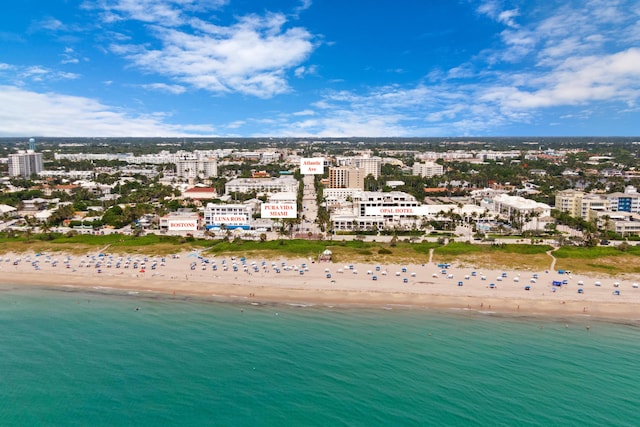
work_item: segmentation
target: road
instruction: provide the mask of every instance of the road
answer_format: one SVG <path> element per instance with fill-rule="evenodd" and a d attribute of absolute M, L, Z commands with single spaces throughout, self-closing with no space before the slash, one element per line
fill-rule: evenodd
<path fill-rule="evenodd" d="M 300 228 L 300 232 L 305 233 L 311 232 L 311 233 L 316 234 L 321 233 L 320 229 L 316 223 L 318 212 L 318 208 L 316 198 L 317 196 L 314 184 L 314 175 L 305 175 L 303 178 L 303 184 L 302 211 L 300 214 L 301 221 Z"/>

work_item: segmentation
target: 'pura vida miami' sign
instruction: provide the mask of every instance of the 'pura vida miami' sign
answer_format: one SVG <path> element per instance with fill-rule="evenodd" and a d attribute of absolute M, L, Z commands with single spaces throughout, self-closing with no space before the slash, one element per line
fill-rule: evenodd
<path fill-rule="evenodd" d="M 293 204 L 277 203 L 263 203 L 261 206 L 261 218 L 297 218 L 297 205 Z"/>

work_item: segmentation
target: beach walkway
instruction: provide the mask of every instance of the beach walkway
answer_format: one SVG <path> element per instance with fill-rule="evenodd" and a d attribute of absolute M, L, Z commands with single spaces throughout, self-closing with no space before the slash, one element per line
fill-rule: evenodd
<path fill-rule="evenodd" d="M 550 271 L 554 271 L 557 260 L 555 256 L 553 254 L 554 251 L 558 249 L 559 248 L 554 248 L 554 249 L 547 251 L 546 254 L 550 256 L 552 259 L 549 269 Z"/>

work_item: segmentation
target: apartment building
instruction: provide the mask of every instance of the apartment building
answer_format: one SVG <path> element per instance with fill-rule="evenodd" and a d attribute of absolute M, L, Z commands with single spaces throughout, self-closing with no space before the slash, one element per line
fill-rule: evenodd
<path fill-rule="evenodd" d="M 38 153 L 31 150 L 22 151 L 22 150 L 16 153 L 8 155 L 8 171 L 10 177 L 16 177 L 29 178 L 34 174 L 40 173 L 43 169 L 42 153 Z"/>
<path fill-rule="evenodd" d="M 365 175 L 363 170 L 359 168 L 348 166 L 341 166 L 337 167 L 329 167 L 329 188 L 351 188 L 364 189 L 364 181 Z"/>

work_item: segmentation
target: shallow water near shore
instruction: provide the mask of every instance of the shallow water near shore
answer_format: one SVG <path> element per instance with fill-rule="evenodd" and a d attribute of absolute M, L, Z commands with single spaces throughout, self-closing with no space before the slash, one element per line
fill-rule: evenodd
<path fill-rule="evenodd" d="M 318 425 L 372 426 L 377 425 L 637 425 L 640 336 L 639 325 L 598 321 L 589 318 L 499 317 L 487 313 L 399 308 L 356 308 L 279 305 L 254 306 L 247 304 L 184 299 L 4 286 L 0 291 L 0 354 L 0 417 L 4 425 L 201 425 Z"/>

